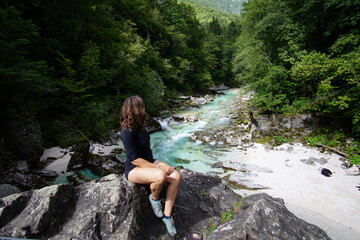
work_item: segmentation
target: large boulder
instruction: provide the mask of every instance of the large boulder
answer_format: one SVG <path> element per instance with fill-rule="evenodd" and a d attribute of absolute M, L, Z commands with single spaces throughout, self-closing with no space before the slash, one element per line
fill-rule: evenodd
<path fill-rule="evenodd" d="M 27 203 L 31 196 L 31 192 L 22 192 L 24 193 L 13 194 L 6 197 L 0 199 L 0 228 L 7 224 L 8 223 L 14 218 L 26 207 L 26 203 Z"/>
<path fill-rule="evenodd" d="M 148 200 L 148 191 L 146 187 L 141 185 L 136 185 L 124 180 L 122 175 L 117 175 L 113 174 L 105 177 L 100 180 L 86 183 L 76 188 L 76 193 L 78 197 L 74 211 L 72 215 L 63 226 L 61 231 L 50 239 L 56 240 L 71 239 L 136 239 L 146 239 L 142 226 L 146 226 L 146 221 L 150 215 Z"/>
<path fill-rule="evenodd" d="M 274 198 L 264 193 L 260 194 L 257 194 L 244 198 L 244 202 L 242 207 L 232 220 L 220 226 L 209 236 L 208 240 L 238 240 L 242 239 L 257 240 L 267 239 L 272 240 L 278 239 L 295 240 L 300 240 L 307 239 L 311 240 L 330 239 L 323 230 L 298 218 L 285 207 L 283 200 Z"/>
<path fill-rule="evenodd" d="M 0 235 L 17 238 L 26 238 L 36 236 L 41 236 L 45 238 L 59 230 L 59 227 L 68 216 L 72 208 L 75 197 L 72 185 L 54 185 L 52 186 L 43 188 L 32 192 L 31 197 L 28 201 L 26 201 L 27 193 L 23 193 L 17 196 L 11 195 L 2 199 L 2 206 L 4 209 L 8 208 L 13 209 L 13 211 L 7 210 L 7 216 L 13 213 L 14 218 L 10 221 L 7 217 L 6 222 L 11 221 L 0 229 Z M 24 208 L 21 212 L 18 209 Z M 17 216 L 16 211 L 20 212 Z"/>
<path fill-rule="evenodd" d="M 220 224 L 220 215 L 225 212 L 232 211 L 237 202 L 241 202 L 241 197 L 221 183 L 221 179 L 217 177 L 198 173 L 183 168 L 180 172 L 182 177 L 182 181 L 180 185 L 179 192 L 173 211 L 173 216 L 179 236 L 183 238 L 191 232 L 209 232 L 211 227 Z M 151 214 L 152 220 L 151 218 L 152 224 L 148 225 L 146 230 L 147 234 L 147 239 L 157 239 L 161 240 L 170 239 L 162 222 Z"/>
<path fill-rule="evenodd" d="M 33 192 L 25 208 L 20 208 L 27 199 L 18 199 L 20 195 L 16 194 L 1 200 L 1 207 L 6 207 L 16 202 L 19 206 L 15 209 L 11 216 L 4 220 L 5 225 L 0 230 L 0 235 L 15 237 L 29 237 L 44 238 L 53 240 L 68 239 L 85 240 L 157 239 L 161 240 L 174 239 L 167 232 L 161 220 L 155 217 L 149 203 L 148 196 L 150 192 L 148 185 L 133 184 L 127 181 L 123 175 L 112 174 L 100 179 L 85 183 L 73 189 L 70 185 L 62 185 L 49 187 Z M 183 168 L 180 172 L 182 176 L 179 192 L 173 211 L 173 215 L 178 233 L 177 238 L 182 239 L 188 236 L 190 232 L 210 233 L 224 221 L 221 217 L 224 213 L 233 214 L 238 211 L 243 199 L 221 183 L 221 178 L 198 173 Z M 298 239 L 293 236 L 307 237 L 317 236 L 321 239 L 327 239 L 326 234 L 316 227 L 298 219 L 288 212 L 281 201 L 264 195 L 260 198 L 249 197 L 243 202 L 243 207 L 233 220 L 228 223 L 233 225 L 222 225 L 211 235 L 211 239 L 241 239 L 232 237 L 243 233 L 251 239 Z M 255 233 L 268 234 L 263 236 L 280 236 L 277 238 L 256 238 Z M 237 232 L 237 226 L 247 227 L 250 220 L 251 228 Z M 72 204 L 73 197 L 76 196 L 76 203 Z M 221 238 L 220 233 L 224 233 L 225 238 Z M 165 196 L 165 188 L 161 195 Z M 232 231 L 227 230 L 233 227 Z"/>

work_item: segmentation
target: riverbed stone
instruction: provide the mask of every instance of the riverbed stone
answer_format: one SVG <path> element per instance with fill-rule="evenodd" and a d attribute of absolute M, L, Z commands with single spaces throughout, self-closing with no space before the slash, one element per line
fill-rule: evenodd
<path fill-rule="evenodd" d="M 310 159 L 300 159 L 300 161 L 308 165 L 315 166 L 316 166 L 316 164 L 312 158 L 308 158 Z"/>
<path fill-rule="evenodd" d="M 210 240 L 237 240 L 248 239 L 257 240 L 268 239 L 273 240 L 277 239 L 296 240 L 310 239 L 313 240 L 328 240 L 330 239 L 324 231 L 316 226 L 308 223 L 292 214 L 285 206 L 283 200 L 271 197 L 264 193 L 256 194 L 244 198 L 243 204 L 241 208 L 232 220 L 218 227 L 207 239 Z"/>
<path fill-rule="evenodd" d="M 323 157 L 319 158 L 310 157 L 310 160 L 314 160 L 312 161 L 319 163 L 321 165 L 323 165 L 327 163 L 329 161 L 327 159 Z"/>
<path fill-rule="evenodd" d="M 269 168 L 265 167 L 261 167 L 254 164 L 245 164 L 237 162 L 227 161 L 223 161 L 223 168 L 237 171 L 246 172 L 260 172 L 269 173 L 273 173 L 273 171 Z"/>

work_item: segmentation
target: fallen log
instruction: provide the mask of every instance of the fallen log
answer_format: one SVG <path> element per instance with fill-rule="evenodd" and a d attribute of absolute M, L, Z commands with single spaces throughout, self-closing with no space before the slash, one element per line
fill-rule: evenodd
<path fill-rule="evenodd" d="M 347 154 L 340 151 L 336 149 L 325 145 L 320 143 L 316 143 L 315 145 L 319 147 L 322 147 L 330 150 L 336 153 L 341 156 L 348 158 L 351 156 Z"/>

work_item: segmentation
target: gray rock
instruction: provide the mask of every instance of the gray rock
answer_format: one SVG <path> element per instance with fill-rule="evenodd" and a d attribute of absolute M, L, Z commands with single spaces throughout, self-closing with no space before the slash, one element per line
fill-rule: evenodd
<path fill-rule="evenodd" d="M 44 170 L 41 170 L 35 171 L 35 173 L 42 177 L 47 178 L 55 178 L 59 175 L 58 174 L 56 171 L 48 170 L 42 169 Z"/>
<path fill-rule="evenodd" d="M 193 231 L 196 232 L 207 231 L 211 223 L 219 224 L 219 217 L 223 212 L 227 212 L 232 210 L 236 202 L 240 201 L 241 197 L 221 183 L 221 179 L 218 177 L 210 176 L 194 172 L 187 169 L 182 169 L 180 172 L 182 176 L 182 181 L 180 185 L 179 192 L 173 212 L 174 219 L 180 238 L 185 237 L 188 233 Z M 150 239 L 151 236 L 155 239 L 170 239 L 161 221 L 155 219 L 154 223 L 145 230 L 149 232 L 148 238 L 143 239 Z"/>
<path fill-rule="evenodd" d="M 246 164 L 235 162 L 228 161 L 224 161 L 223 164 L 223 168 L 239 171 L 244 172 L 260 172 L 269 173 L 273 173 L 273 172 L 270 168 L 264 167 L 260 167 L 254 164 Z"/>
<path fill-rule="evenodd" d="M 326 158 L 322 157 L 319 159 L 312 157 L 310 157 L 310 160 L 314 160 L 313 161 L 318 163 L 322 165 L 326 164 L 328 161 Z"/>
<path fill-rule="evenodd" d="M 0 234 L 15 237 L 32 237 L 55 240 L 71 239 L 75 240 L 146 239 L 157 239 L 161 240 L 172 239 L 168 234 L 162 221 L 153 214 L 148 198 L 150 191 L 148 186 L 130 183 L 121 175 L 112 174 L 100 179 L 85 183 L 73 189 L 70 185 L 61 185 L 49 187 L 34 191 L 25 208 L 7 224 L 0 229 Z M 221 183 L 221 178 L 198 173 L 185 169 L 181 169 L 182 181 L 179 187 L 179 193 L 173 211 L 173 215 L 178 233 L 178 239 L 184 238 L 191 232 L 209 232 L 212 225 L 220 225 L 220 217 L 222 213 L 235 211 L 235 207 L 241 203 L 241 197 Z M 271 207 L 261 205 L 265 200 L 245 200 L 245 207 L 235 219 L 240 219 L 235 225 L 248 226 L 242 218 L 249 219 L 254 222 L 257 231 L 266 233 L 271 232 L 277 227 L 267 225 L 276 220 L 276 224 L 291 223 L 296 217 L 283 211 L 284 206 L 277 200 L 268 197 Z M 316 228 L 311 228 L 304 222 L 296 228 L 302 233 L 307 232 L 305 236 L 309 236 L 314 233 Z M 289 232 L 298 234 L 297 230 L 285 229 L 285 236 Z M 264 221 L 264 227 L 258 223 L 259 219 Z M 214 239 L 233 239 L 231 238 L 218 238 L 211 235 Z M 73 205 L 72 201 L 75 196 L 77 200 Z M 13 194 L 9 198 L 18 199 Z M 165 188 L 161 195 L 165 197 Z M 246 217 L 246 213 L 250 211 L 250 216 Z M 245 230 L 252 234 L 251 230 Z M 281 216 L 280 220 L 276 217 Z"/>
<path fill-rule="evenodd" d="M 16 187 L 12 185 L 8 184 L 0 184 L 0 198 L 4 198 L 5 197 L 16 193 L 20 193 L 20 190 Z"/>
<path fill-rule="evenodd" d="M 75 145 L 74 150 L 75 151 L 71 156 L 67 169 L 67 171 L 72 171 L 78 169 L 80 169 L 87 161 L 89 157 L 90 142 L 83 142 Z"/>
<path fill-rule="evenodd" d="M 35 175 L 31 173 L 25 173 L 17 172 L 15 168 L 14 168 L 2 174 L 0 178 L 0 182 L 4 184 L 8 184 L 13 185 L 20 189 L 24 191 L 36 188 L 41 188 L 46 186 L 47 185 L 43 179 L 39 176 Z"/>
<path fill-rule="evenodd" d="M 316 164 L 313 159 L 309 158 L 310 159 L 301 159 L 300 161 L 304 163 L 312 166 L 316 166 Z"/>
<path fill-rule="evenodd" d="M 53 185 L 53 186 L 42 188 L 42 189 L 33 191 L 31 197 L 26 206 L 19 214 L 6 225 L 0 229 L 0 235 L 18 238 L 22 238 L 40 235 L 45 237 L 52 233 L 59 230 L 59 227 L 69 215 L 75 197 L 72 185 Z M 14 195 L 6 197 L 10 198 Z"/>
<path fill-rule="evenodd" d="M 124 180 L 122 176 L 112 174 L 105 177 L 98 181 L 92 181 L 75 188 L 78 199 L 73 214 L 64 225 L 59 233 L 49 239 L 60 239 L 120 239 L 143 239 L 145 233 L 144 228 L 140 229 L 141 226 L 146 226 L 146 219 L 149 219 L 150 213 L 150 207 L 148 201 L 148 193 L 145 187 L 141 185 L 136 185 Z M 148 208 L 148 212 L 143 210 Z"/>
<path fill-rule="evenodd" d="M 256 194 L 245 198 L 243 205 L 239 212 L 235 215 L 234 219 L 218 227 L 207 239 L 210 240 L 244 240 L 242 239 L 261 240 L 265 239 L 274 240 L 282 239 L 291 240 L 300 240 L 307 239 L 311 240 L 330 239 L 323 230 L 298 218 L 286 208 L 282 199 L 275 199 L 264 193 L 260 194 Z"/>
<path fill-rule="evenodd" d="M 179 121 L 177 122 L 181 121 L 179 122 L 185 121 L 185 117 L 181 115 L 175 114 L 176 115 L 173 115 L 172 119 L 175 121 Z"/>
<path fill-rule="evenodd" d="M 29 170 L 29 169 L 28 165 L 26 161 L 18 161 L 20 162 L 16 162 L 15 167 L 15 169 L 19 172 L 23 173 L 27 173 Z"/>
<path fill-rule="evenodd" d="M 19 193 L 10 195 L 6 197 L 0 199 L 0 228 L 7 224 L 8 223 L 15 217 L 26 207 L 26 203 L 27 203 L 31 196 L 31 192 L 22 192 L 24 193 Z"/>
<path fill-rule="evenodd" d="M 156 119 L 152 118 L 148 118 L 146 121 L 146 125 L 145 127 L 148 132 L 151 133 L 159 131 L 162 131 L 163 130 L 161 125 Z"/>
<path fill-rule="evenodd" d="M 254 183 L 254 180 L 248 178 L 251 177 L 255 177 L 259 174 L 247 172 L 235 172 L 237 173 L 233 174 L 229 177 L 229 181 L 230 185 L 236 188 L 254 190 L 263 189 L 267 189 L 270 187 L 262 185 Z"/>

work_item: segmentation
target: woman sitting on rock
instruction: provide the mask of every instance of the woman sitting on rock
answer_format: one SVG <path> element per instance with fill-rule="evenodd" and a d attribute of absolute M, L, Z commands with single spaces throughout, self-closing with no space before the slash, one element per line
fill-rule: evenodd
<path fill-rule="evenodd" d="M 124 172 L 127 179 L 131 182 L 141 184 L 150 184 L 151 194 L 148 196 L 155 215 L 164 222 L 170 235 L 175 236 L 176 234 L 176 230 L 173 219 L 171 216 L 172 211 L 177 194 L 181 178 L 180 174 L 174 168 L 163 162 L 154 159 L 150 145 L 150 137 L 148 133 L 145 129 L 145 122 L 146 118 L 145 105 L 143 99 L 137 95 L 126 98 L 122 106 L 120 115 L 121 127 L 121 138 L 125 148 L 127 155 Z M 164 211 L 159 196 L 165 182 L 169 183 L 167 190 Z"/>

